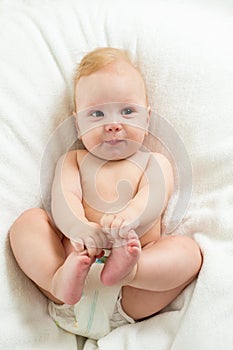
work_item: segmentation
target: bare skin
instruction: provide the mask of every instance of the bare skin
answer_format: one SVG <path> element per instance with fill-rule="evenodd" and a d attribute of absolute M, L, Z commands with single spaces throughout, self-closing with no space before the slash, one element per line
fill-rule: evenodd
<path fill-rule="evenodd" d="M 84 287 L 85 279 L 89 271 L 91 264 L 91 258 L 85 252 L 83 255 L 74 251 L 73 250 L 67 258 L 64 263 L 56 272 L 53 277 L 51 289 L 51 293 L 56 296 L 56 298 L 63 301 L 68 304 L 73 304 L 79 301 L 82 295 L 82 292 Z"/>
<path fill-rule="evenodd" d="M 51 294 L 56 296 L 59 301 L 63 301 L 67 304 L 73 304 L 79 301 L 81 297 L 85 282 L 85 280 L 91 266 L 95 259 L 91 259 L 88 255 L 87 249 L 79 253 L 72 248 L 67 246 L 70 244 L 66 241 L 67 249 L 71 249 L 70 250 L 64 263 L 56 272 L 53 277 L 51 290 Z M 104 285 L 109 286 L 125 282 L 127 280 L 131 281 L 136 273 L 136 264 L 139 258 L 141 251 L 140 242 L 135 232 L 130 232 L 129 236 L 125 244 L 114 248 L 106 262 L 101 274 L 101 280 Z"/>
<path fill-rule="evenodd" d="M 84 272 L 80 270 L 79 260 L 72 272 L 63 270 L 64 274 L 56 274 L 61 266 L 68 268 L 69 264 L 65 264 L 67 257 L 72 257 L 69 263 L 76 258 L 73 247 L 68 239 L 62 236 L 51 222 L 47 214 L 43 210 L 35 208 L 24 212 L 15 222 L 10 231 L 10 243 L 17 261 L 19 265 L 26 275 L 34 281 L 46 297 L 58 304 L 68 303 L 73 304 L 79 300 L 81 294 L 83 282 L 92 262 L 88 257 L 84 255 L 85 261 L 81 255 L 81 261 L 84 261 Z M 142 253 L 136 265 L 140 268 L 141 263 L 143 268 L 148 264 L 148 272 L 151 271 L 150 267 L 151 263 L 150 259 L 143 255 L 143 250 L 151 248 L 152 255 L 155 248 L 155 253 L 161 252 L 158 256 L 159 266 L 159 270 L 154 268 L 156 266 L 153 262 L 153 272 L 148 290 L 135 287 L 126 283 L 122 288 L 122 307 L 127 314 L 136 320 L 149 316 L 159 311 L 177 297 L 182 290 L 195 278 L 198 273 L 202 263 L 202 259 L 200 251 L 198 247 L 194 241 L 186 237 L 179 236 L 175 236 L 164 239 L 158 240 L 157 244 L 150 247 L 142 247 Z M 54 288 L 57 285 L 62 284 L 65 278 L 67 289 Z M 76 274 L 80 285 L 74 286 L 73 281 Z M 48 241 L 46 247 L 43 244 L 44 240 Z M 135 281 L 141 278 L 141 272 Z M 166 279 L 161 277 L 167 275 Z M 79 255 L 76 261 L 80 259 Z"/>
<path fill-rule="evenodd" d="M 109 286 L 114 285 L 120 283 L 125 283 L 127 278 L 130 282 L 133 279 L 136 273 L 136 265 L 140 256 L 141 251 L 141 247 L 140 242 L 137 235 L 134 231 L 130 231 L 128 235 L 126 244 L 115 247 L 107 260 L 104 268 L 101 274 L 101 280 L 104 285 Z"/>
<path fill-rule="evenodd" d="M 111 248 L 111 253 L 101 274 L 101 282 L 107 286 L 118 284 L 122 287 L 122 305 L 125 312 L 136 320 L 149 316 L 160 310 L 168 304 L 197 276 L 203 261 L 198 245 L 190 238 L 177 236 L 161 238 L 161 217 L 173 190 L 173 176 L 171 167 L 166 158 L 158 154 L 153 154 L 160 167 L 164 180 L 164 193 L 163 208 L 151 227 L 138 237 L 130 229 L 123 235 L 121 230 L 140 216 L 148 199 L 147 183 L 141 168 L 125 159 L 116 160 L 112 159 L 101 167 L 96 178 L 96 187 L 105 202 L 116 200 L 116 187 L 122 177 L 130 183 L 133 193 L 128 205 L 114 215 L 102 212 L 85 201 L 87 190 L 85 179 L 92 173 L 89 168 L 86 174 L 81 167 L 81 161 L 89 152 L 79 150 L 68 152 L 57 182 L 61 185 L 62 193 L 55 202 L 54 215 L 56 227 L 43 209 L 31 209 L 22 214 L 15 222 L 10 231 L 10 242 L 15 257 L 20 267 L 49 299 L 59 304 L 74 304 L 79 301 L 83 290 L 85 279 L 95 258 L 103 254 L 103 248 Z M 127 104 L 123 112 L 130 112 L 131 103 L 143 106 L 148 110 L 144 84 L 139 72 L 127 63 L 120 61 L 89 76 L 81 77 L 76 89 L 76 103 L 81 110 L 102 103 L 122 102 Z M 98 145 L 111 154 L 120 150 L 121 145 L 127 145 L 129 140 L 141 146 L 146 134 L 146 130 L 115 122 L 109 123 L 86 132 L 81 138 L 87 150 L 93 150 Z M 78 220 L 74 221 L 73 228 L 82 243 L 74 248 L 71 241 L 60 232 L 65 232 L 69 238 L 69 231 L 74 216 L 84 223 L 89 222 L 92 228 L 97 227 L 99 234 L 92 235 L 78 229 Z M 112 245 L 108 246 L 107 236 L 114 237 Z M 155 208 L 160 199 L 158 195 L 151 208 Z M 120 226 L 119 233 L 115 236 L 111 233 Z M 64 208 L 67 204 L 68 209 L 64 215 Z M 61 204 L 62 209 L 56 208 Z"/>

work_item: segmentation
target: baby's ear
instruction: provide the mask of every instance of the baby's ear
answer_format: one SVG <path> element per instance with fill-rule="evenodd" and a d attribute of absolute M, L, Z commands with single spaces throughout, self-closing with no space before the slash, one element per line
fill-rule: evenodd
<path fill-rule="evenodd" d="M 77 129 L 78 129 L 77 116 L 76 112 L 74 110 L 72 113 L 72 117 L 73 116 L 76 128 Z"/>
<path fill-rule="evenodd" d="M 148 106 L 147 109 L 148 116 L 147 117 L 147 122 L 145 135 L 147 136 L 148 134 L 149 125 L 150 121 L 151 113 L 151 106 Z"/>
<path fill-rule="evenodd" d="M 74 120 L 76 129 L 77 130 L 78 138 L 79 139 L 81 140 L 80 132 L 77 120 L 77 113 L 73 111 L 72 115 L 73 115 Z"/>
<path fill-rule="evenodd" d="M 150 119 L 151 115 L 151 107 L 150 104 L 147 108 L 148 114 Z"/>

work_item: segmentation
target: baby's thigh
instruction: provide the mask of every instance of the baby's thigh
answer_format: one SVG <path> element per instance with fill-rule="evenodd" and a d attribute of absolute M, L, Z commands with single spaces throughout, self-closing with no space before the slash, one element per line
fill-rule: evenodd
<path fill-rule="evenodd" d="M 145 233 L 145 234 L 140 237 L 141 246 L 143 247 L 147 246 L 151 244 L 153 244 L 161 238 L 161 219 L 160 219 L 156 221 L 156 223 L 152 226 L 150 230 Z"/>

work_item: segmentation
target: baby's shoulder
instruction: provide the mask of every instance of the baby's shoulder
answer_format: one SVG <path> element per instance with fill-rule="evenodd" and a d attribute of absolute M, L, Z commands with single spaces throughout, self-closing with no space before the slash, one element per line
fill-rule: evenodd
<path fill-rule="evenodd" d="M 173 179 L 174 173 L 173 175 L 173 170 L 172 165 L 169 159 L 164 155 L 160 153 L 156 152 L 151 152 L 151 153 L 165 176 L 170 178 Z"/>
<path fill-rule="evenodd" d="M 150 152 L 150 153 L 158 162 L 165 163 L 169 163 L 170 165 L 170 162 L 167 157 L 163 154 L 158 152 Z"/>
<path fill-rule="evenodd" d="M 157 161 L 160 166 L 165 167 L 169 167 L 170 169 L 171 165 L 171 164 L 167 157 L 161 153 L 155 152 L 150 152 L 151 156 Z"/>
<path fill-rule="evenodd" d="M 156 162 L 159 166 L 164 176 L 164 178 L 168 192 L 168 199 L 173 191 L 174 183 L 174 174 L 173 169 L 171 163 L 168 158 L 164 155 L 160 153 L 155 152 L 151 152 L 151 154 L 156 161 Z"/>
<path fill-rule="evenodd" d="M 87 151 L 85 150 L 72 150 L 67 152 L 61 156 L 60 157 L 57 163 L 57 165 L 60 165 L 64 167 L 68 166 L 72 164 L 76 164 L 76 165 L 80 163 L 82 158 L 84 157 Z"/>
<path fill-rule="evenodd" d="M 67 153 L 62 156 L 66 157 L 68 159 L 82 158 L 83 157 L 87 154 L 87 151 L 84 149 L 76 149 L 74 150 L 68 151 Z"/>
<path fill-rule="evenodd" d="M 84 149 L 78 149 L 74 152 L 76 152 L 76 160 L 78 165 L 80 165 L 85 156 L 87 155 L 88 151 Z"/>

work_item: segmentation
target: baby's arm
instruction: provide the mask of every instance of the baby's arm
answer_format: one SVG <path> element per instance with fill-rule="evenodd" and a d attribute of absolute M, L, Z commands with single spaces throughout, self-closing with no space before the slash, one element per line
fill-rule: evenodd
<path fill-rule="evenodd" d="M 71 239 L 72 242 L 76 248 L 82 250 L 87 247 L 89 255 L 98 255 L 101 251 L 105 244 L 106 238 L 100 226 L 93 222 L 89 222 L 85 216 L 85 212 L 82 203 L 82 192 L 79 171 L 77 161 L 77 155 L 76 151 L 71 151 L 60 158 L 57 164 L 52 188 L 52 198 L 51 209 L 53 218 L 58 228 L 62 231 L 64 235 Z"/>
<path fill-rule="evenodd" d="M 116 214 L 104 215 L 101 221 L 101 225 L 106 233 L 111 233 L 114 235 L 118 234 L 122 237 L 124 237 L 130 229 L 133 229 L 141 236 L 148 231 L 151 227 L 160 217 L 165 208 L 173 190 L 173 173 L 172 168 L 167 158 L 161 154 L 155 153 L 151 153 L 147 167 L 139 185 L 138 191 L 132 200 L 128 204 L 126 208 Z"/>
<path fill-rule="evenodd" d="M 173 171 L 170 163 L 166 157 L 161 154 L 157 153 L 151 153 L 150 159 L 144 175 L 140 183 L 138 192 L 137 193 L 129 205 L 128 209 L 136 209 L 135 214 L 139 215 L 139 224 L 137 229 L 137 233 L 141 236 L 150 229 L 153 224 L 160 218 L 166 207 L 169 199 L 173 191 L 174 179 L 173 175 Z"/>

